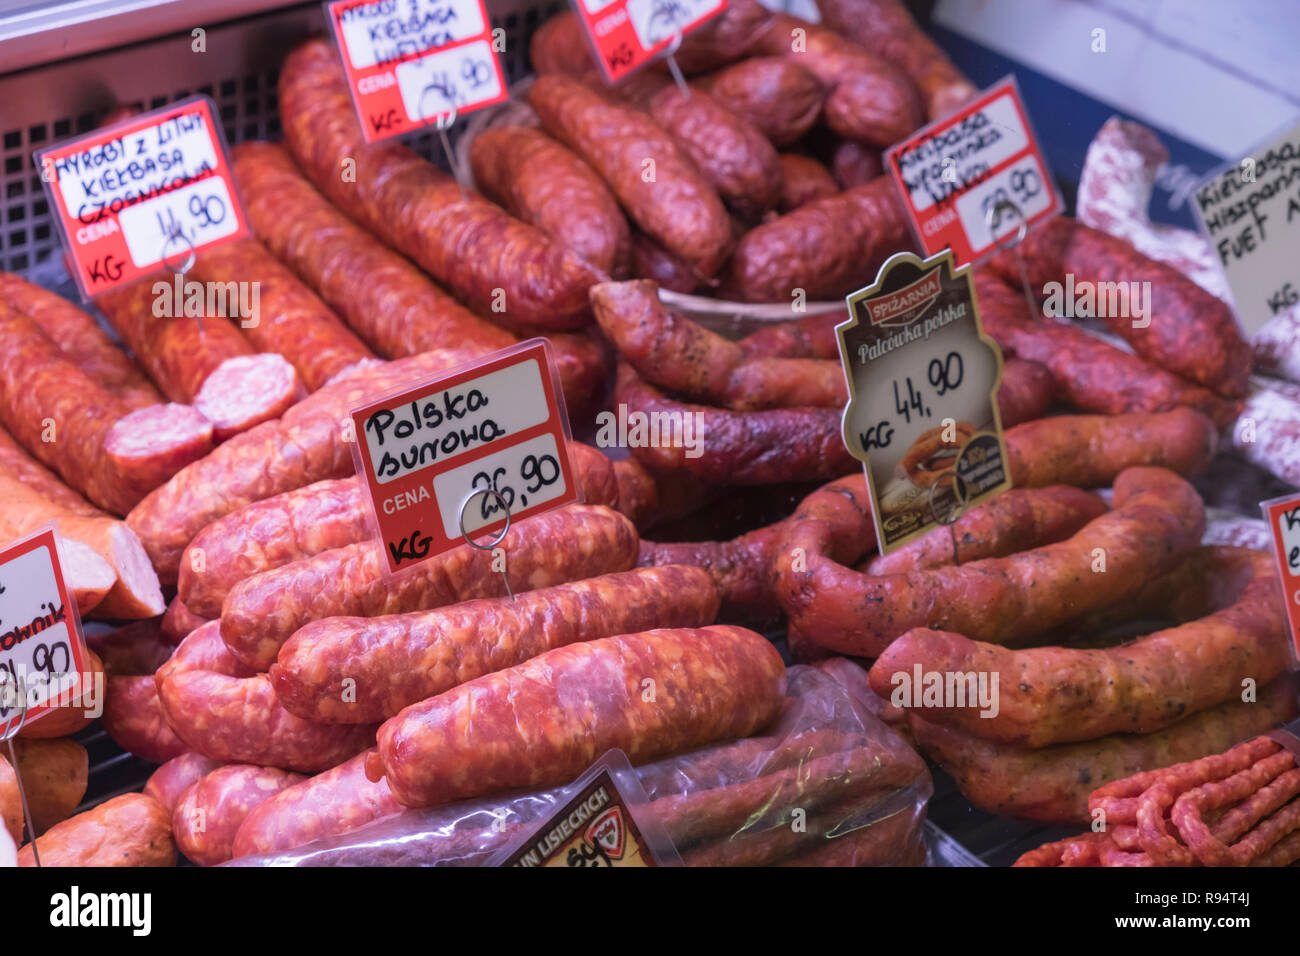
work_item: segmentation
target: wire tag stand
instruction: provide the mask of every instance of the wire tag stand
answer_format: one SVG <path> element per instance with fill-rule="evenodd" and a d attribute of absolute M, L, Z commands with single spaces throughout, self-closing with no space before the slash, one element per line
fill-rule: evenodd
<path fill-rule="evenodd" d="M 511 516 L 508 503 L 498 491 L 492 488 L 480 487 L 471 490 L 463 500 L 459 508 L 458 525 L 462 536 L 468 545 L 478 550 L 489 552 L 494 550 L 505 538 L 511 526 Z M 464 517 L 467 506 L 479 495 L 494 497 L 500 504 L 506 515 L 504 526 L 498 535 L 490 542 L 483 544 L 474 541 L 464 527 Z M 504 565 L 501 572 L 507 593 L 512 601 L 516 599 Z"/>
<path fill-rule="evenodd" d="M 955 523 L 963 516 L 967 509 L 968 496 L 965 491 L 965 482 L 954 470 L 942 473 L 930 487 L 927 497 L 932 518 L 938 524 L 948 528 L 951 543 L 954 566 L 960 566 L 957 537 L 955 531 Z M 946 477 L 952 479 L 953 485 L 954 503 L 942 517 L 937 511 L 935 495 L 939 482 Z"/>
<path fill-rule="evenodd" d="M 1020 207 L 1009 199 L 1001 198 L 986 211 L 985 220 L 996 247 L 1001 251 L 1013 251 L 1021 281 L 1022 291 L 1032 311 L 1037 312 L 1038 305 L 1029 284 L 1025 263 L 1019 247 L 1027 235 L 1027 222 Z M 1006 245 L 996 234 L 996 227 L 1001 221 L 1001 211 L 1009 212 L 1019 220 L 1019 225 L 1014 234 L 1014 239 Z"/>
<path fill-rule="evenodd" d="M 34 825 L 23 783 L 13 740 L 25 725 L 27 714 L 27 696 L 22 679 L 11 680 L 7 677 L 0 681 L 0 697 L 13 693 L 16 697 L 16 705 L 19 711 L 18 721 L 1 739 L 7 744 L 10 764 L 13 770 L 18 789 L 26 827 L 36 866 L 41 866 Z"/>
<path fill-rule="evenodd" d="M 190 271 L 196 263 L 197 259 L 195 249 L 192 243 L 177 224 L 176 228 L 172 229 L 165 238 L 161 249 L 160 260 L 165 267 L 176 275 L 182 277 Z M 168 249 L 173 242 L 183 242 L 186 248 L 186 258 L 179 267 L 173 269 L 168 260 Z M 196 312 L 195 318 L 201 335 L 205 333 L 201 309 Z M 178 309 L 177 303 L 173 301 L 173 310 L 183 312 L 183 308 Z"/>

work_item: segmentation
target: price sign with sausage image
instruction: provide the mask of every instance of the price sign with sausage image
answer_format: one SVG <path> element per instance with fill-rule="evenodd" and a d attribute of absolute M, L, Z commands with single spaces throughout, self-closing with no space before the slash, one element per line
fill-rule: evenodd
<path fill-rule="evenodd" d="M 200 95 L 34 153 L 79 288 L 86 298 L 160 270 L 163 266 L 177 266 L 209 247 L 247 235 L 249 229 L 239 203 L 225 144 L 211 100 Z"/>
<path fill-rule="evenodd" d="M 75 601 L 70 601 L 63 575 L 54 529 L 45 528 L 0 550 L 0 739 L 6 736 L 18 726 L 27 726 L 80 694 L 89 669 Z"/>
<path fill-rule="evenodd" d="M 1282 592 L 1292 637 L 1293 667 L 1300 666 L 1300 494 L 1293 494 L 1261 502 L 1261 509 L 1272 533 Z"/>
<path fill-rule="evenodd" d="M 1014 77 L 1005 78 L 959 111 L 925 127 L 885 153 L 885 163 L 900 190 L 914 230 L 924 251 L 929 255 L 948 247 L 954 250 L 959 264 L 973 263 L 996 251 L 996 242 L 1024 227 L 1029 230 L 1064 211 L 1064 204 L 1033 133 Z"/>
<path fill-rule="evenodd" d="M 952 251 L 924 260 L 910 253 L 898 253 L 885 262 L 875 284 L 847 297 L 850 319 L 836 328 L 850 396 L 843 417 L 843 436 L 849 452 L 862 461 L 870 490 L 880 551 L 886 554 L 941 523 L 950 523 L 955 512 L 995 496 L 1011 486 L 996 394 L 1001 379 L 1002 357 L 997 345 L 983 334 L 968 267 L 954 271 Z"/>
<path fill-rule="evenodd" d="M 648 63 L 685 35 L 719 14 L 726 8 L 726 0 L 573 0 L 580 22 L 608 82 L 612 83 Z"/>
<path fill-rule="evenodd" d="M 340 0 L 324 3 L 367 143 L 412 131 L 451 115 L 461 115 L 506 100 L 507 86 L 493 42 L 492 31 L 483 0 Z"/>
<path fill-rule="evenodd" d="M 427 383 L 386 396 L 350 413 L 357 438 L 354 455 L 369 492 L 389 572 L 396 573 L 460 545 L 466 535 L 500 530 L 508 519 L 518 521 L 578 498 L 568 451 L 569 426 L 549 341 L 535 338 Z"/>

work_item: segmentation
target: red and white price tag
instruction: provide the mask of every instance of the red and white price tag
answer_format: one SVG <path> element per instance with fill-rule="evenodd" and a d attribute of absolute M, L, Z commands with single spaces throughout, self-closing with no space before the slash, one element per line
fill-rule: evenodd
<path fill-rule="evenodd" d="M 685 35 L 722 12 L 726 6 L 726 0 L 602 0 L 573 0 L 573 4 L 607 80 L 611 83 L 644 65 L 668 48 L 678 34 Z"/>
<path fill-rule="evenodd" d="M 507 512 L 512 523 L 578 498 L 568 450 L 569 425 L 548 340 L 532 339 L 429 382 L 388 396 L 352 412 L 358 470 L 365 478 L 390 574 L 459 546 L 467 535 L 504 528 Z"/>
<path fill-rule="evenodd" d="M 46 528 L 0 550 L 0 739 L 80 696 L 90 676 L 77 608 L 66 587 L 53 528 Z"/>
<path fill-rule="evenodd" d="M 507 99 L 507 85 L 493 42 L 492 31 L 483 0 L 340 0 L 324 4 L 341 55 L 350 90 L 368 143 L 408 132 L 435 122 L 454 111 L 458 116 Z"/>
<path fill-rule="evenodd" d="M 886 164 L 899 188 L 915 233 L 927 256 L 950 246 L 959 265 L 973 263 L 997 250 L 994 244 L 1022 228 L 1031 229 L 1062 212 L 1065 207 L 1031 128 L 1014 76 L 1005 78 L 958 112 L 926 126 L 885 153 Z"/>
<path fill-rule="evenodd" d="M 164 263 L 178 265 L 207 248 L 248 234 L 248 227 L 238 198 L 225 144 L 210 98 L 198 96 L 36 152 L 35 157 L 80 289 L 86 298 L 157 271 Z"/>
<path fill-rule="evenodd" d="M 1300 494 L 1293 494 L 1261 502 L 1261 509 L 1272 533 L 1281 586 L 1292 638 L 1293 665 L 1300 664 Z"/>

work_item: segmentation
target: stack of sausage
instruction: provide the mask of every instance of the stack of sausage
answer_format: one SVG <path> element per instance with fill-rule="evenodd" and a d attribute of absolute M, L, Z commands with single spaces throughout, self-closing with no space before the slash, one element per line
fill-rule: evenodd
<path fill-rule="evenodd" d="M 1259 736 L 1220 754 L 1136 774 L 1095 789 L 1088 802 L 1094 829 L 1082 836 L 1046 844 L 1019 857 L 1014 866 L 1288 866 L 1300 858 L 1300 771 L 1295 754 L 1271 736 Z"/>

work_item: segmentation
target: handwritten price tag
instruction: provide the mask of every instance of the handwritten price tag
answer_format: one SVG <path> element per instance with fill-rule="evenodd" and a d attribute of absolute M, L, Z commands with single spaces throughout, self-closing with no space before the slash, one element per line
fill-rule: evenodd
<path fill-rule="evenodd" d="M 340 0 L 325 4 L 366 140 L 370 142 L 405 133 L 432 123 L 454 111 L 459 115 L 499 102 L 507 98 L 505 79 L 492 41 L 491 26 L 482 0 Z"/>
<path fill-rule="evenodd" d="M 1260 508 L 1272 532 L 1281 587 L 1292 637 L 1293 664 L 1300 663 L 1300 493 L 1263 501 Z"/>
<path fill-rule="evenodd" d="M 850 319 L 836 328 L 850 396 L 843 418 L 844 441 L 851 454 L 863 462 L 870 489 L 880 550 L 885 554 L 929 530 L 954 511 L 988 499 L 1011 486 L 996 394 L 1001 377 L 1001 354 L 996 345 L 983 335 L 967 267 L 954 273 L 951 250 L 923 261 L 910 253 L 895 254 L 882 267 L 875 284 L 847 297 Z"/>
<path fill-rule="evenodd" d="M 503 528 L 507 512 L 514 522 L 578 498 L 567 443 L 569 427 L 548 341 L 536 338 L 427 383 L 384 398 L 352 412 L 359 474 L 365 475 L 390 574 L 459 546 L 466 534 Z M 468 498 L 474 490 L 492 491 Z"/>
<path fill-rule="evenodd" d="M 1300 204 L 1300 122 L 1252 150 L 1245 158 L 1210 176 L 1196 192 L 1194 207 L 1203 232 L 1215 249 L 1232 292 L 1237 318 L 1245 335 L 1252 336 L 1275 315 L 1300 302 Z"/>
<path fill-rule="evenodd" d="M 179 265 L 193 253 L 248 234 L 212 102 L 207 97 L 195 97 L 83 137 L 64 141 L 34 154 L 81 292 L 87 298 L 155 271 L 165 263 Z"/>
<path fill-rule="evenodd" d="M 0 550 L 0 737 L 6 736 L 21 722 L 25 727 L 78 695 L 89 677 L 86 653 L 75 602 L 69 599 L 53 529 L 45 529 Z M 24 716 L 21 701 L 26 700 L 26 712 Z"/>
<path fill-rule="evenodd" d="M 1029 230 L 1060 213 L 1064 206 L 1030 126 L 1014 77 L 1007 77 L 961 110 L 924 128 L 886 152 L 886 163 L 904 198 L 915 233 L 927 255 L 952 247 L 960 264 L 972 263 L 995 251 L 995 241 L 1017 231 L 1023 223 Z"/>
<path fill-rule="evenodd" d="M 613 82 L 645 65 L 666 49 L 678 33 L 685 35 L 722 12 L 726 6 L 726 0 L 573 0 L 574 7 L 608 82 Z"/>

